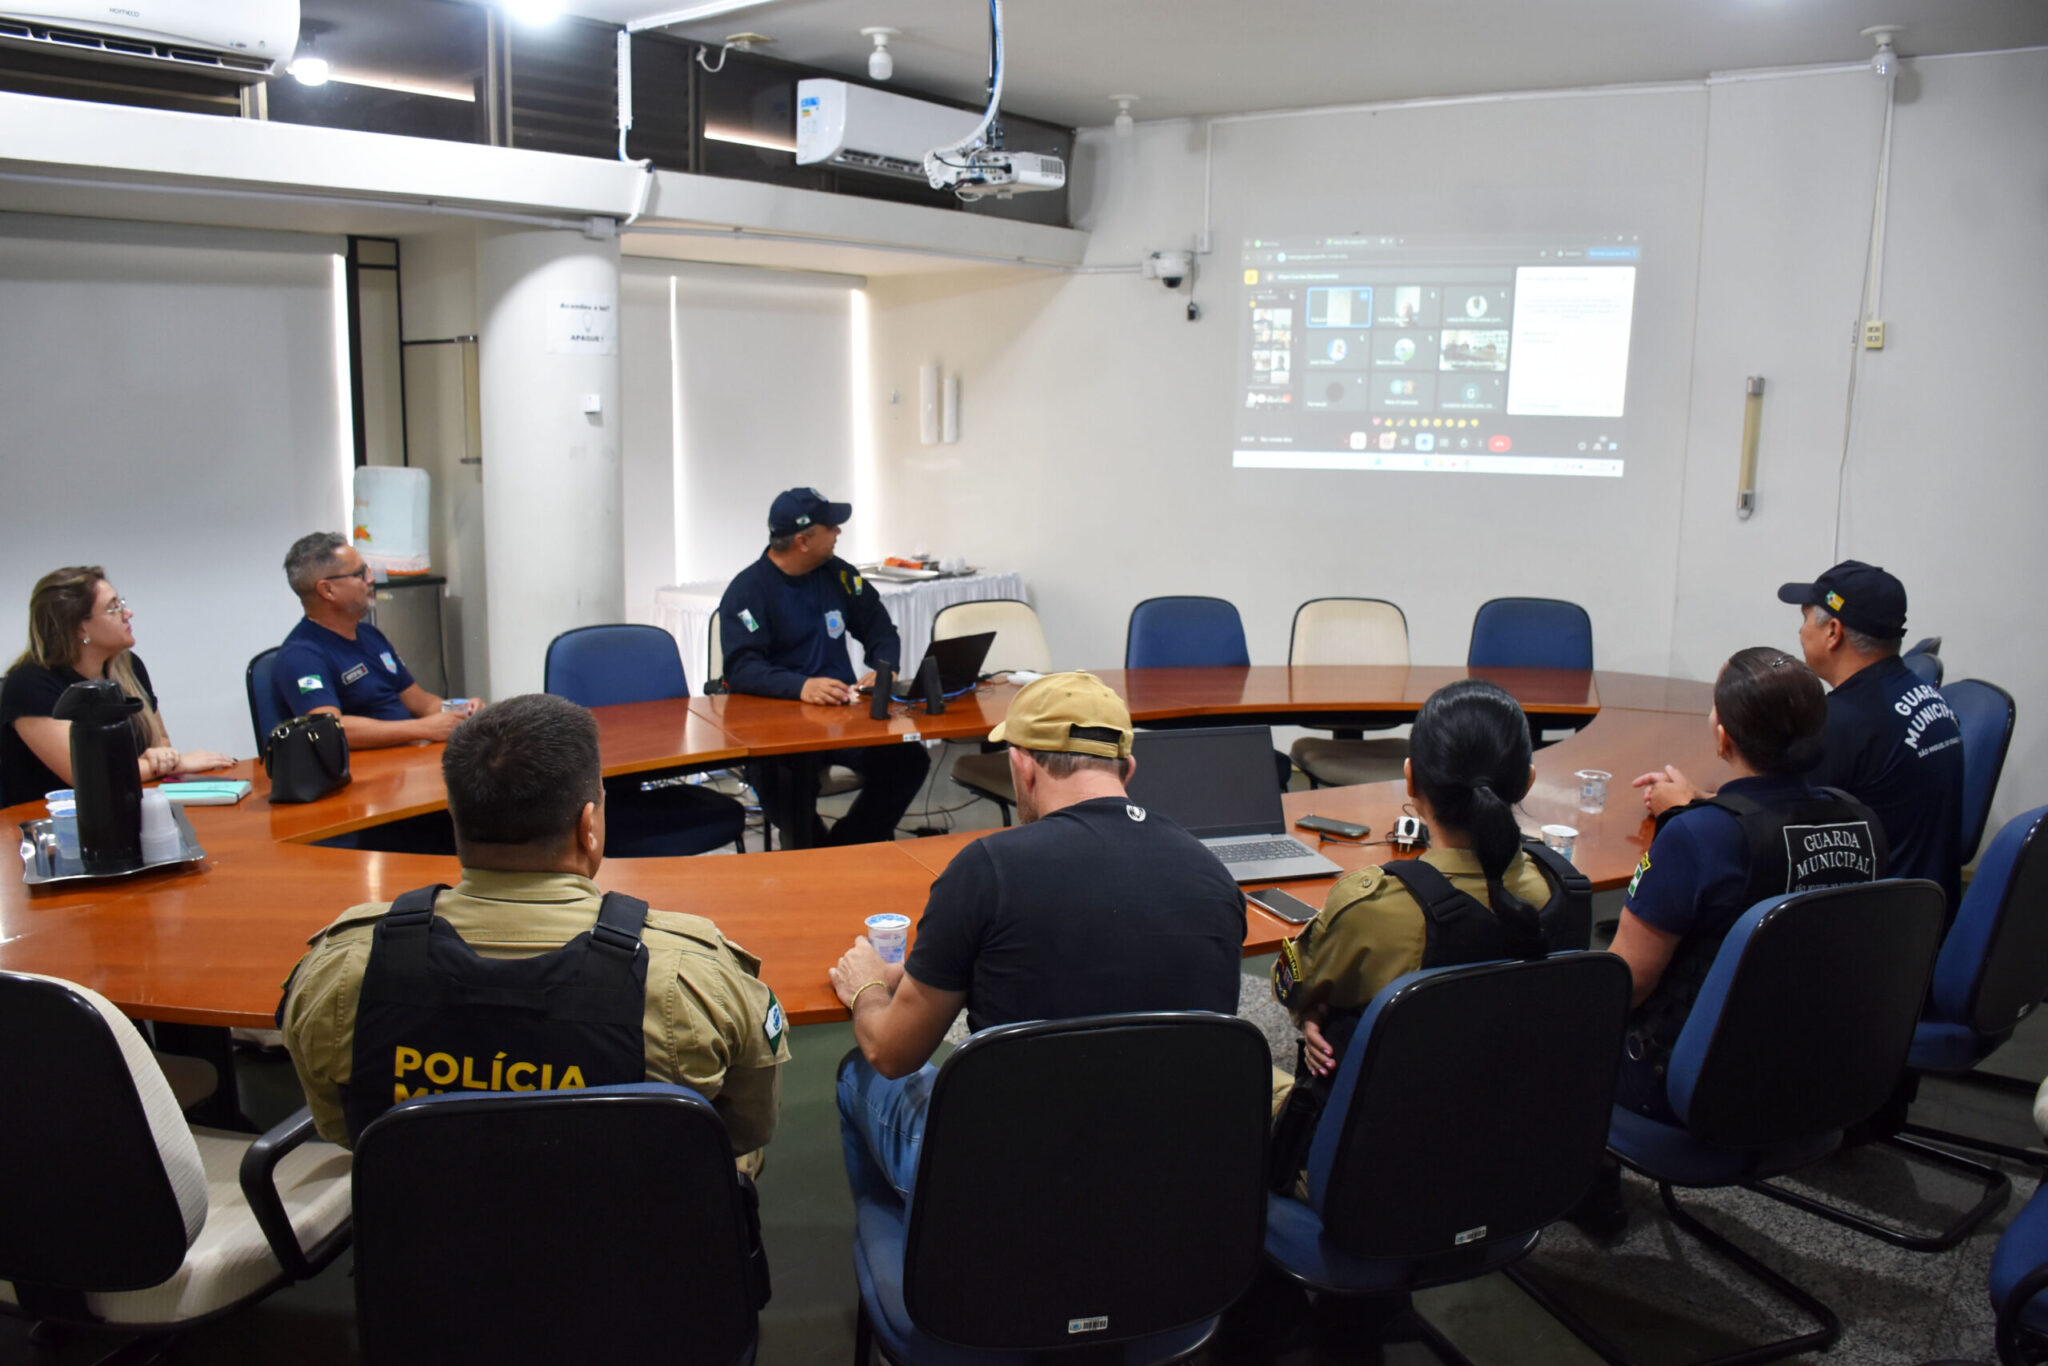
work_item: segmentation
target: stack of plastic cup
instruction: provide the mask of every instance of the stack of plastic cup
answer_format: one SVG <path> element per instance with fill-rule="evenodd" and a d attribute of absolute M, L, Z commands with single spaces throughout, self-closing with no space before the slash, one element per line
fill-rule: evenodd
<path fill-rule="evenodd" d="M 182 835 L 173 814 L 167 794 L 159 786 L 144 791 L 141 806 L 141 844 L 142 858 L 145 865 L 176 861 L 183 852 Z"/>

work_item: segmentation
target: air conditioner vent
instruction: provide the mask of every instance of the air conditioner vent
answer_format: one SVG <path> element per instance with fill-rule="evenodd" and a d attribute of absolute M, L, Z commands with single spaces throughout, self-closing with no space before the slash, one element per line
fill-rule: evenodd
<path fill-rule="evenodd" d="M 278 73 L 296 45 L 299 23 L 299 0 L 163 0 L 151 8 L 147 28 L 118 16 L 110 20 L 103 4 L 88 0 L 36 0 L 36 13 L 0 15 L 0 45 L 135 66 L 206 72 L 240 84 L 263 80 Z"/>

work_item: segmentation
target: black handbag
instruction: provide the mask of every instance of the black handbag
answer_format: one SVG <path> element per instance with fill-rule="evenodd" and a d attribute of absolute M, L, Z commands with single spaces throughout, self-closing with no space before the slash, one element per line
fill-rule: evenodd
<path fill-rule="evenodd" d="M 322 713 L 289 718 L 276 726 L 266 739 L 262 761 L 270 781 L 269 800 L 275 804 L 312 802 L 351 782 L 348 741 L 338 716 Z"/>

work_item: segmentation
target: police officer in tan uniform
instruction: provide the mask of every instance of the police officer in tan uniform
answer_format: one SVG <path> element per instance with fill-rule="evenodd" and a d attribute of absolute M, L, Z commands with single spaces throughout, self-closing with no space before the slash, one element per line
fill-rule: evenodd
<path fill-rule="evenodd" d="M 347 1147 L 366 1124 L 402 1098 L 462 1090 L 558 1090 L 652 1080 L 691 1086 L 712 1102 L 749 1170 L 773 1132 L 779 1103 L 779 1065 L 789 1058 L 782 1009 L 758 974 L 759 963 L 698 916 L 655 910 L 592 882 L 603 858 L 604 813 L 596 724 L 587 711 L 563 699 L 533 694 L 497 704 L 454 732 L 442 764 L 463 872 L 456 888 L 421 888 L 392 902 L 357 905 L 317 935 L 286 986 L 278 1020 L 321 1135 Z"/>
<path fill-rule="evenodd" d="M 1325 1087 L 1374 995 L 1398 977 L 1425 968 L 1539 955 L 1554 949 L 1587 946 L 1591 886 L 1567 864 L 1539 846 L 1524 847 L 1512 806 L 1526 795 L 1534 776 L 1526 717 L 1512 697 L 1490 682 L 1463 679 L 1433 693 L 1413 722 L 1406 775 L 1409 797 L 1432 833 L 1433 847 L 1419 859 L 1355 871 L 1337 881 L 1318 916 L 1283 948 L 1273 970 L 1274 994 L 1303 1028 L 1300 1063 L 1290 1091 L 1276 1090 L 1275 1179 L 1290 1184 L 1306 1153 Z"/>

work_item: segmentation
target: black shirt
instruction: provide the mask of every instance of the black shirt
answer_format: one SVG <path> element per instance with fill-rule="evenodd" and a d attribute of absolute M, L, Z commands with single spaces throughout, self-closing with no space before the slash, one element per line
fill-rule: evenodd
<path fill-rule="evenodd" d="M 19 663 L 9 671 L 0 687 L 0 807 L 38 800 L 50 791 L 67 787 L 66 782 L 39 759 L 20 736 L 15 725 L 17 718 L 50 718 L 58 699 L 71 684 L 84 681 L 84 676 L 67 667 L 52 670 L 32 663 Z M 137 681 L 152 710 L 158 707 L 149 676 L 139 656 L 129 655 Z M 138 752 L 148 744 L 139 715 L 131 720 L 138 730 Z"/>
<path fill-rule="evenodd" d="M 1246 920 L 1242 893 L 1217 858 L 1171 819 L 1112 796 L 1066 806 L 1032 823 L 996 833 L 966 847 L 933 885 L 905 970 L 934 990 L 966 992 L 971 1030 L 1019 1021 L 1156 1010 L 1236 1012 Z"/>
<path fill-rule="evenodd" d="M 1872 809 L 1881 821 L 1890 846 L 1889 876 L 1931 879 L 1944 889 L 1953 916 L 1960 896 L 1963 753 L 1959 725 L 1937 687 L 1924 683 L 1895 655 L 1858 671 L 1829 693 L 1822 764 L 1806 778 L 1815 785 L 1842 788 Z"/>
<path fill-rule="evenodd" d="M 730 582 L 719 607 L 726 685 L 734 692 L 789 699 L 799 699 L 804 682 L 811 677 L 831 677 L 850 684 L 856 681 L 844 639 L 849 630 L 862 643 L 871 668 L 884 661 L 900 667 L 900 640 L 876 589 L 848 561 L 835 557 L 800 577 L 785 575 L 765 553 Z"/>

